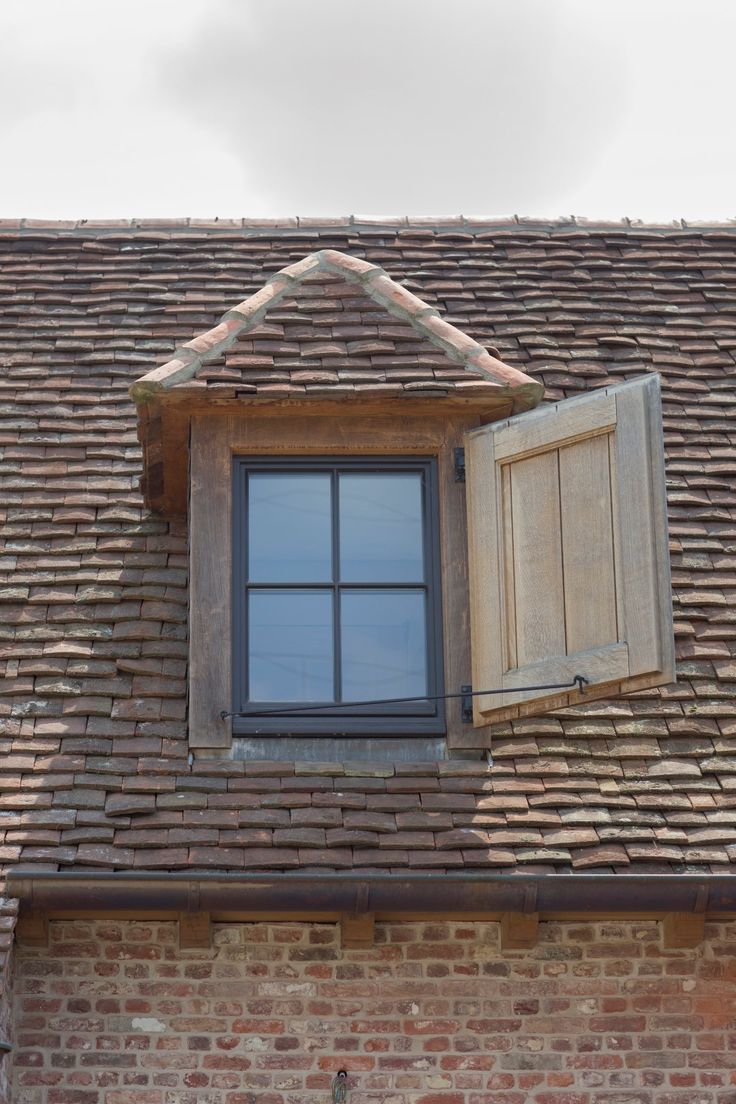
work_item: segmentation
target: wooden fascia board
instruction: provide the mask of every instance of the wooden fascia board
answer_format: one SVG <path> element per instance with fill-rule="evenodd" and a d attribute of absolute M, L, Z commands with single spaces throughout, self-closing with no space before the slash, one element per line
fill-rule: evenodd
<path fill-rule="evenodd" d="M 138 434 L 143 451 L 143 472 L 141 484 L 147 506 L 155 512 L 171 516 L 186 516 L 188 507 L 188 467 L 191 418 L 200 415 L 268 418 L 335 415 L 344 418 L 399 417 L 406 416 L 449 417 L 459 414 L 477 414 L 483 424 L 511 416 L 513 399 L 509 397 L 480 395 L 464 396 L 376 398 L 368 395 L 353 399 L 241 399 L 229 398 L 213 399 L 200 389 L 181 388 L 171 392 L 162 393 L 140 410 Z"/>

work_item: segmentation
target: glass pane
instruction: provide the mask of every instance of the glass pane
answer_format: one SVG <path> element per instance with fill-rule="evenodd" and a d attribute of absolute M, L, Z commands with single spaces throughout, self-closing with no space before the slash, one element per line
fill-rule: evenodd
<path fill-rule="evenodd" d="M 252 582 L 311 582 L 332 581 L 331 493 L 329 473 L 276 473 L 250 473 L 248 480 L 248 575 Z"/>
<path fill-rule="evenodd" d="M 341 625 L 343 696 L 344 701 L 421 695 L 427 692 L 425 599 L 423 591 L 372 590 L 343 592 L 341 603 Z"/>
<path fill-rule="evenodd" d="M 420 582 L 424 580 L 422 536 L 422 479 L 419 473 L 352 473 L 339 476 L 340 534 L 340 576 L 343 581 L 364 582 Z"/>
<path fill-rule="evenodd" d="M 249 701 L 330 701 L 334 699 L 333 680 L 333 638 L 332 595 L 331 591 L 277 590 L 250 591 L 248 605 L 248 649 Z"/>

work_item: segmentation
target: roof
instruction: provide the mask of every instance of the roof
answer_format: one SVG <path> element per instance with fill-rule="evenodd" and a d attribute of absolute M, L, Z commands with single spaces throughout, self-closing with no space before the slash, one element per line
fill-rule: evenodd
<path fill-rule="evenodd" d="M 481 344 L 441 318 L 440 312 L 390 278 L 380 266 L 334 249 L 323 249 L 279 270 L 256 292 L 226 312 L 216 326 L 180 346 L 166 363 L 149 371 L 130 387 L 131 396 L 138 402 L 148 402 L 162 392 L 201 380 L 208 390 L 218 389 L 218 381 L 226 380 L 239 395 L 327 396 L 368 393 L 394 396 L 402 392 L 491 392 L 510 398 L 512 411 L 530 408 L 541 401 L 543 386 L 489 353 Z M 376 307 L 404 322 L 403 327 L 388 327 Z M 443 354 L 429 360 L 417 338 L 436 347 Z M 228 352 L 224 373 L 204 370 Z M 263 325 L 280 307 L 277 326 Z M 258 349 L 253 340 L 243 345 L 246 336 L 261 342 Z"/>
<path fill-rule="evenodd" d="M 320 249 L 279 270 L 245 300 L 227 310 L 216 325 L 183 343 L 164 364 L 154 367 L 131 385 L 130 394 L 139 405 L 139 436 L 143 452 L 142 488 L 147 505 L 166 513 L 186 513 L 188 504 L 187 466 L 191 414 L 244 415 L 244 408 L 267 404 L 284 413 L 321 410 L 364 412 L 379 403 L 382 413 L 406 414 L 418 408 L 436 414 L 447 405 L 480 412 L 490 420 L 536 407 L 543 395 L 543 386 L 486 349 L 482 344 L 443 318 L 438 310 L 389 277 L 381 266 L 334 249 Z"/>
<path fill-rule="evenodd" d="M 0 860 L 36 869 L 309 870 L 505 870 L 523 872 L 730 872 L 736 860 L 736 509 L 734 431 L 736 332 L 736 224 L 668 227 L 456 221 L 295 223 L 38 224 L 0 223 L 0 438 L 4 522 L 0 560 L 0 690 L 0 818 L 5 834 Z M 195 335 L 212 328 L 228 305 L 263 286 L 278 270 L 320 250 L 336 250 L 379 266 L 481 346 L 496 346 L 503 362 L 543 383 L 552 400 L 654 370 L 662 373 L 679 677 L 677 686 L 497 727 L 491 766 L 477 762 L 410 765 L 247 763 L 198 758 L 189 765 L 186 732 L 187 531 L 183 522 L 149 515 L 138 488 L 141 458 L 129 385 Z"/>

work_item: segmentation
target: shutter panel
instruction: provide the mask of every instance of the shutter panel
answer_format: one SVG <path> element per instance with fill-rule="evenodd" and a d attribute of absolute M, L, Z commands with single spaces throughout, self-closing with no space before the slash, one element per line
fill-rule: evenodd
<path fill-rule="evenodd" d="M 473 690 L 504 688 L 504 694 L 474 697 L 474 724 L 478 726 L 674 681 L 674 653 L 659 379 L 654 375 L 547 406 L 467 434 L 466 445 Z M 589 680 L 584 693 L 557 691 L 513 692 L 517 686 L 571 682 L 577 674 Z"/>

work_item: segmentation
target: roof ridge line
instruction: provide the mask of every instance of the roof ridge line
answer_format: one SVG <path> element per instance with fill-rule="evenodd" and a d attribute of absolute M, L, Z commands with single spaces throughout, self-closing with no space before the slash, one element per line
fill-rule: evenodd
<path fill-rule="evenodd" d="M 736 231 L 736 217 L 722 220 L 674 218 L 664 221 L 639 219 L 625 216 L 620 219 L 609 219 L 578 215 L 562 216 L 554 218 L 516 214 L 511 216 L 476 216 L 472 215 L 440 216 L 386 216 L 354 215 L 338 217 L 284 216 L 269 218 L 196 218 L 65 219 L 0 218 L 0 235 L 9 234 L 33 235 L 45 232 L 62 235 L 92 233 L 113 236 L 117 233 L 147 233 L 156 232 L 173 234 L 191 232 L 225 233 L 252 232 L 288 233 L 301 231 L 380 230 L 461 230 L 468 233 L 515 228 L 578 229 L 582 231 L 658 231 L 662 233 L 689 231 Z"/>

